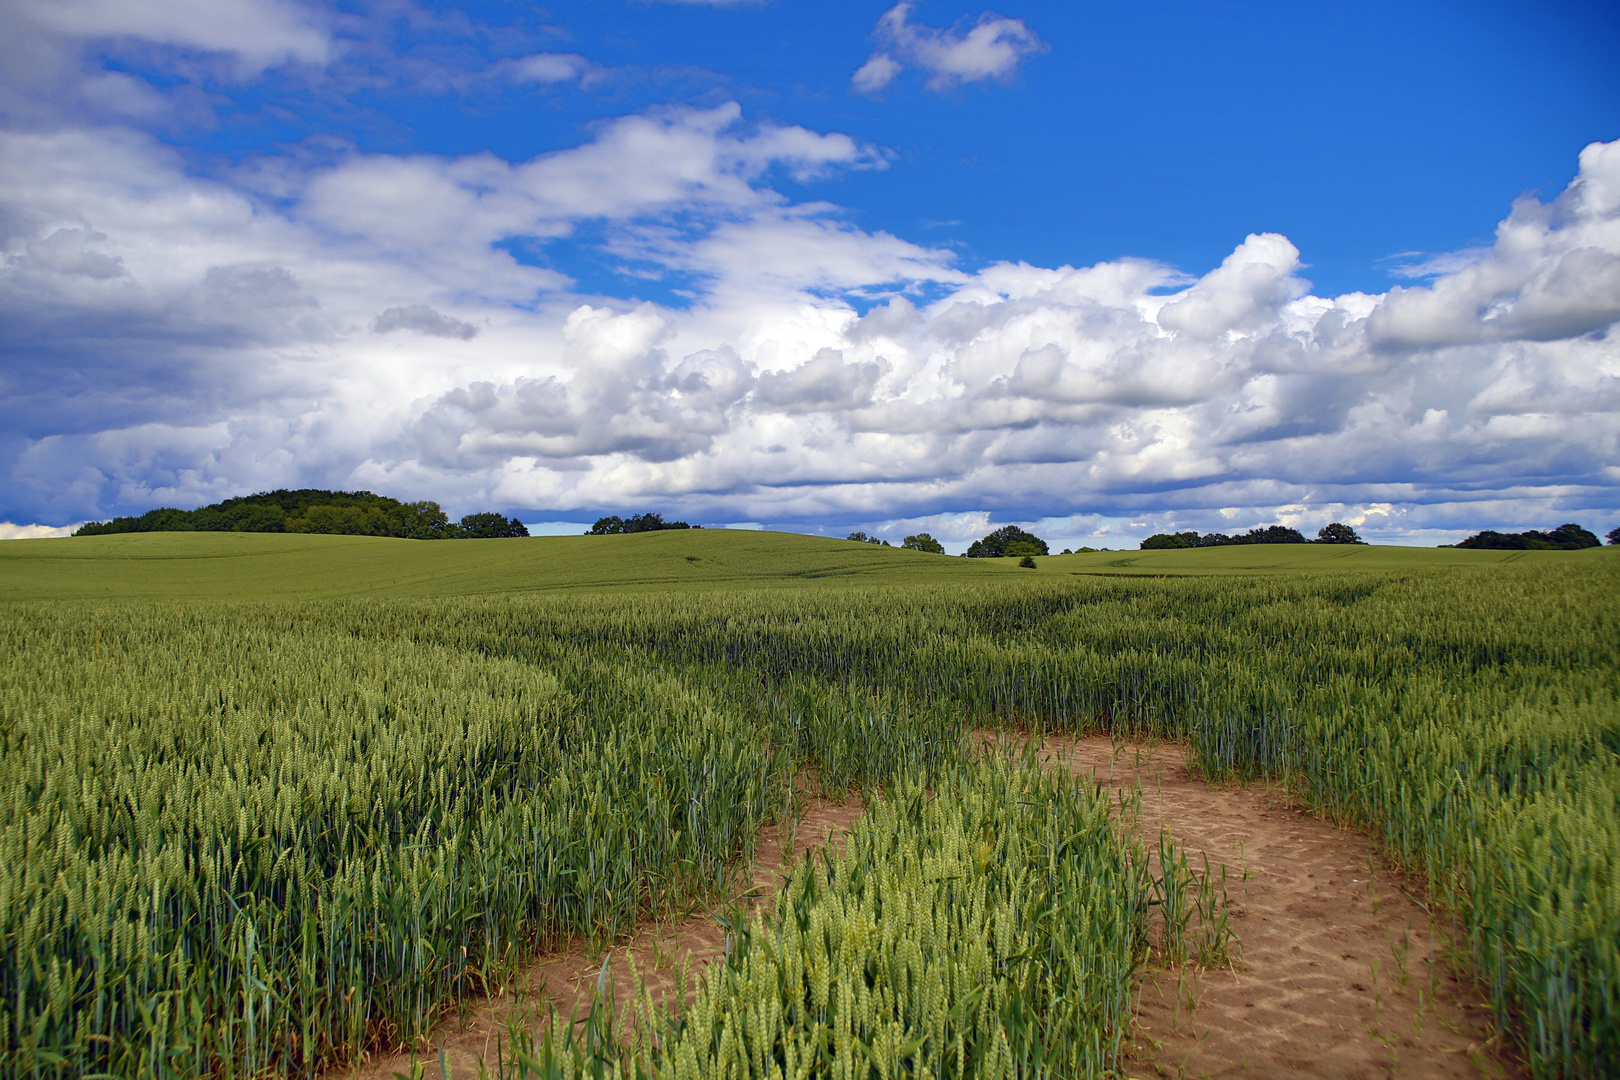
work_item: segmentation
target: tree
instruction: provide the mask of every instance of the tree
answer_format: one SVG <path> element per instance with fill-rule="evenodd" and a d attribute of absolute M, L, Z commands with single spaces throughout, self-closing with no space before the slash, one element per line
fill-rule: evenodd
<path fill-rule="evenodd" d="M 945 550 L 942 544 L 927 533 L 921 533 L 905 537 L 901 545 L 902 549 L 919 551 L 937 554 L 944 554 Z"/>
<path fill-rule="evenodd" d="M 989 534 L 980 540 L 973 541 L 965 555 L 972 558 L 1033 556 L 1049 554 L 1049 549 L 1045 541 L 1034 535 L 1013 525 L 1008 525 Z"/>
<path fill-rule="evenodd" d="M 1492 530 L 1485 530 L 1470 536 L 1457 544 L 1457 548 L 1492 550 L 1578 550 L 1601 545 L 1596 535 L 1575 523 L 1567 523 L 1547 532 L 1529 530 L 1519 533 L 1503 533 Z"/>
<path fill-rule="evenodd" d="M 1304 536 L 1295 529 L 1278 525 L 1252 529 L 1241 537 L 1234 538 L 1234 543 L 1245 544 L 1302 544 L 1307 542 Z"/>
<path fill-rule="evenodd" d="M 613 535 L 677 529 L 686 529 L 693 528 L 687 522 L 679 521 L 666 522 L 660 513 L 649 512 L 625 518 L 609 515 L 597 520 L 584 535 Z"/>
<path fill-rule="evenodd" d="M 1139 550 L 1148 550 L 1190 548 L 1200 546 L 1198 534 L 1194 532 L 1184 532 L 1171 534 L 1162 533 L 1151 536 L 1140 543 Z"/>
<path fill-rule="evenodd" d="M 1031 555 L 1026 554 L 1020 559 L 1019 568 L 1037 568 L 1037 564 Z"/>
<path fill-rule="evenodd" d="M 1335 521 L 1318 531 L 1317 542 L 1327 544 L 1364 544 L 1353 528 Z"/>
<path fill-rule="evenodd" d="M 189 511 L 170 508 L 155 509 L 137 517 L 122 517 L 86 524 L 74 535 L 95 535 L 138 532 L 197 531 L 280 532 L 383 536 L 416 539 L 443 539 L 462 535 L 435 501 L 405 503 L 366 491 L 349 492 L 315 489 L 277 490 L 233 498 Z"/>
<path fill-rule="evenodd" d="M 516 518 L 507 519 L 497 513 L 476 513 L 464 516 L 459 523 L 457 532 L 461 538 L 504 538 L 525 537 L 529 535 L 525 526 Z"/>
<path fill-rule="evenodd" d="M 1617 527 L 1605 535 L 1609 545 L 1620 545 L 1620 527 Z"/>

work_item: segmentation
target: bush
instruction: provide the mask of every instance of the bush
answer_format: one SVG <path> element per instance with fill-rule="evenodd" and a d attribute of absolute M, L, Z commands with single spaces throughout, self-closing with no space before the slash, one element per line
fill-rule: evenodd
<path fill-rule="evenodd" d="M 1025 554 L 1018 564 L 1020 568 L 1037 568 L 1037 565 L 1032 556 Z"/>

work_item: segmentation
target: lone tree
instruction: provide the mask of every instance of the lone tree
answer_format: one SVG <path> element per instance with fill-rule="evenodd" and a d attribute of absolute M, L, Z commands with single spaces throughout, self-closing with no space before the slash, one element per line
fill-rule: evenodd
<path fill-rule="evenodd" d="M 943 545 L 926 532 L 904 537 L 901 545 L 902 549 L 919 551 L 937 554 L 945 554 Z"/>
<path fill-rule="evenodd" d="M 1318 531 L 1317 543 L 1332 544 L 1365 544 L 1352 527 L 1335 521 Z"/>
<path fill-rule="evenodd" d="M 1034 535 L 1013 525 L 1008 525 L 989 534 L 980 540 L 974 541 L 965 554 L 968 558 L 991 558 L 1028 556 L 1049 554 L 1049 549 L 1045 541 Z"/>
<path fill-rule="evenodd" d="M 1607 543 L 1611 545 L 1620 545 L 1620 527 L 1617 527 L 1606 534 Z"/>

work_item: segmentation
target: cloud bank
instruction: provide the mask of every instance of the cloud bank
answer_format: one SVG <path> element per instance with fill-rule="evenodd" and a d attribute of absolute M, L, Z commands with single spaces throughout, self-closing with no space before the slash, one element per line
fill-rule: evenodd
<path fill-rule="evenodd" d="M 1238 529 L 1275 520 L 1313 526 L 1337 516 L 1384 538 L 1448 538 L 1459 529 L 1609 523 L 1620 479 L 1620 142 L 1587 146 L 1572 184 L 1554 200 L 1515 203 L 1488 249 L 1427 258 L 1415 281 L 1378 295 L 1313 296 L 1294 244 L 1276 233 L 1237 237 L 1230 257 L 1196 277 L 1144 259 L 1055 268 L 1003 263 L 968 270 L 951 252 L 856 227 L 836 205 L 789 199 L 779 183 L 886 166 L 881 152 L 845 135 L 754 123 L 731 104 L 624 115 L 578 146 L 531 159 L 288 151 L 201 176 L 163 142 L 118 126 L 74 125 L 0 133 L 1 519 L 54 525 L 288 485 L 356 487 L 551 520 L 654 507 L 687 519 L 974 534 L 996 521 L 1045 522 L 1056 535 L 1137 535 L 1170 527 Z M 902 4 L 884 18 L 921 44 L 895 54 L 956 82 L 1012 70 L 990 47 L 1010 32 L 919 30 Z M 557 240 L 590 247 L 623 278 L 663 289 L 656 304 L 593 294 L 546 255 Z"/>

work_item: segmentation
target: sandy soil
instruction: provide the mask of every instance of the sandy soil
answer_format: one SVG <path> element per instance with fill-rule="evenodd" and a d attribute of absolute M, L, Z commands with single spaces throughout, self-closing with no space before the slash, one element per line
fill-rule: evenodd
<path fill-rule="evenodd" d="M 1232 964 L 1216 971 L 1152 964 L 1144 974 L 1138 1020 L 1126 1066 L 1129 1077 L 1222 1077 L 1343 1080 L 1377 1077 L 1448 1078 L 1527 1076 L 1491 1039 L 1488 1013 L 1472 987 L 1453 978 L 1429 930 L 1428 915 L 1406 892 L 1406 883 L 1380 860 L 1370 837 L 1307 815 L 1279 788 L 1210 785 L 1190 776 L 1178 746 L 1149 749 L 1107 740 L 1051 738 L 1043 755 L 1115 787 L 1143 784 L 1142 837 L 1152 848 L 1162 826 L 1187 850 L 1193 867 L 1225 865 L 1236 943 Z M 435 1046 L 442 1046 L 455 1076 L 476 1076 L 479 1059 L 491 1059 L 510 1010 L 552 1003 L 563 1013 L 586 1008 L 602 970 L 603 955 L 589 955 L 582 944 L 542 957 L 523 975 L 515 992 L 490 998 L 439 1024 L 425 1050 L 426 1078 L 438 1080 Z M 630 958 L 657 1001 L 679 986 L 682 957 L 694 973 L 723 951 L 725 932 L 708 911 L 700 910 L 682 918 L 644 926 L 607 956 L 609 977 L 619 988 L 631 988 Z M 858 798 L 841 803 L 812 800 L 792 846 L 796 859 L 812 847 L 836 844 L 863 811 Z M 770 903 L 785 864 L 783 839 L 773 826 L 761 831 L 751 876 L 738 901 L 746 909 Z M 381 1055 L 346 1074 L 355 1080 L 387 1080 L 410 1069 L 408 1054 Z"/>
<path fill-rule="evenodd" d="M 1211 785 L 1190 777 L 1180 747 L 1149 749 L 1099 739 L 1053 739 L 1045 747 L 1046 756 L 1115 786 L 1143 783 L 1143 838 L 1151 848 L 1163 826 L 1188 850 L 1190 863 L 1201 872 L 1206 853 L 1213 869 L 1224 863 L 1237 943 L 1233 965 L 1221 970 L 1151 966 L 1145 976 L 1127 1073 L 1134 1077 L 1322 1078 L 1326 1080 L 1398 1076 L 1415 1078 L 1518 1077 L 1522 1070 L 1499 1054 L 1489 1037 L 1489 1015 L 1472 987 L 1453 979 L 1430 933 L 1427 913 L 1407 895 L 1405 882 L 1382 862 L 1370 837 L 1307 815 L 1278 788 Z"/>

